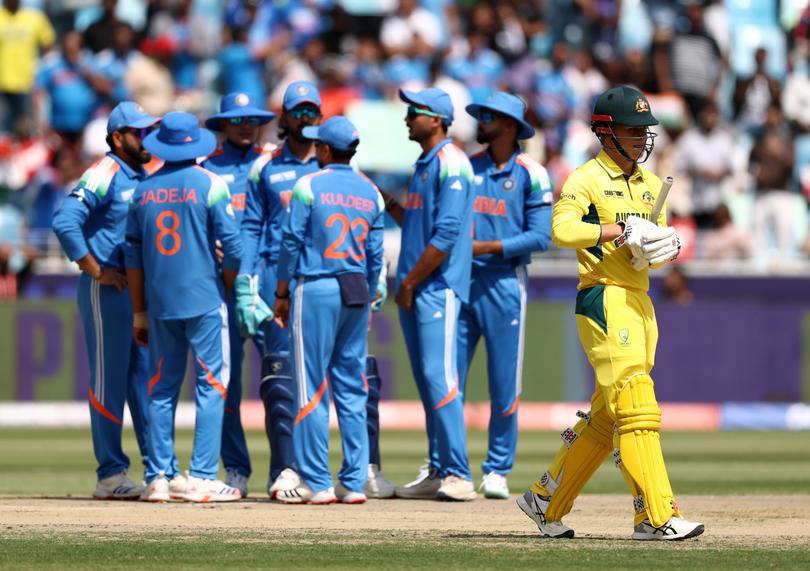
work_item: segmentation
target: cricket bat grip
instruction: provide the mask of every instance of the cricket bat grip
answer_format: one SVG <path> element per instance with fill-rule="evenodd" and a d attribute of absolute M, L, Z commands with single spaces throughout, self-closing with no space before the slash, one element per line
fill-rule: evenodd
<path fill-rule="evenodd" d="M 671 176 L 666 176 L 662 182 L 661 188 L 655 201 L 650 221 L 656 224 L 667 198 L 667 196 L 674 182 L 674 178 Z"/>

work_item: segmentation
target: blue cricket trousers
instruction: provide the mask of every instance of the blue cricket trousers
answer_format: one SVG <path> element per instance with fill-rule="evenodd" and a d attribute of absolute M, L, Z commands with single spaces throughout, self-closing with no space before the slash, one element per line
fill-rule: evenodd
<path fill-rule="evenodd" d="M 309 279 L 299 277 L 291 304 L 291 336 L 293 375 L 295 381 L 298 412 L 294 422 L 293 440 L 300 473 L 306 483 L 316 492 L 329 488 L 333 483 L 328 464 L 329 422 L 329 403 L 328 392 L 330 383 L 340 428 L 344 459 L 338 478 L 348 490 L 363 492 L 366 481 L 369 458 L 366 405 L 367 401 L 367 389 L 364 375 L 367 352 L 367 330 L 369 306 L 350 308 L 342 305 L 338 281 L 334 278 Z"/>
<path fill-rule="evenodd" d="M 130 461 L 122 447 L 122 436 L 124 404 L 128 403 L 140 451 L 145 465 L 148 461 L 147 397 L 148 365 L 147 351 L 136 344 L 132 336 L 132 307 L 128 290 L 118 292 L 115 287 L 102 285 L 85 274 L 79 276 L 77 298 L 79 311 L 83 326 L 91 374 L 88 392 L 94 453 L 98 463 L 97 474 L 99 480 L 129 469 Z"/>
<path fill-rule="evenodd" d="M 438 470 L 439 476 L 443 478 L 450 474 L 471 479 L 467 450 L 466 431 L 463 404 L 458 385 L 456 345 L 457 341 L 457 325 L 460 308 L 460 301 L 452 289 L 440 289 L 415 293 L 413 311 L 400 310 L 399 315 L 413 373 L 426 415 L 430 465 Z"/>
<path fill-rule="evenodd" d="M 151 482 L 161 471 L 168 475 L 173 474 L 174 444 L 174 417 L 186 366 L 187 352 L 191 348 L 196 374 L 196 414 L 194 440 L 190 465 L 190 476 L 208 479 L 215 479 L 219 468 L 224 409 L 230 378 L 230 343 L 227 307 L 224 302 L 218 308 L 196 317 L 181 319 L 150 319 L 149 342 L 150 360 L 154 373 L 148 384 L 151 456 L 147 469 L 147 481 Z"/>
<path fill-rule="evenodd" d="M 522 386 L 522 374 L 526 304 L 526 268 L 522 266 L 508 270 L 486 270 L 473 268 L 469 303 L 463 305 L 459 319 L 458 364 L 461 393 L 465 392 L 467 374 L 479 340 L 483 335 L 487 353 L 488 385 L 491 403 L 488 452 L 482 467 L 483 473 L 496 472 L 505 476 L 511 471 L 514 463 L 518 435 L 517 412 Z"/>

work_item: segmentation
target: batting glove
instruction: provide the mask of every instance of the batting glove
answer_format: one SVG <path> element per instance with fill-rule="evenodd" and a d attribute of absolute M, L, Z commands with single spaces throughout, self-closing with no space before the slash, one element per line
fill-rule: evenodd
<path fill-rule="evenodd" d="M 239 274 L 234 283 L 236 298 L 237 322 L 241 335 L 247 338 L 255 335 L 264 321 L 273 317 L 273 312 L 259 294 L 259 276 L 243 274 Z"/>
<path fill-rule="evenodd" d="M 642 248 L 644 257 L 650 265 L 655 265 L 675 260 L 678 256 L 682 247 L 680 239 L 674 228 L 669 228 L 673 231 L 670 237 L 646 243 Z"/>

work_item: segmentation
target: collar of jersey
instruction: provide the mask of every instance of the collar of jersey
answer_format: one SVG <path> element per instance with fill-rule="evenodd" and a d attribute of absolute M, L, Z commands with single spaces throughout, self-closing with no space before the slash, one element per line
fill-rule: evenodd
<path fill-rule="evenodd" d="M 118 156 L 111 152 L 107 152 L 106 155 L 111 158 L 118 163 L 120 168 L 128 177 L 133 179 L 142 177 L 146 173 L 142 168 L 137 171 L 131 167 Z"/>
<path fill-rule="evenodd" d="M 418 165 L 426 164 L 432 160 L 445 145 L 453 143 L 451 139 L 447 138 L 442 141 L 427 153 L 420 156 L 416 163 Z"/>
<path fill-rule="evenodd" d="M 512 155 L 502 169 L 497 169 L 495 164 L 491 156 L 488 151 L 483 152 L 489 164 L 487 169 L 489 176 L 495 177 L 507 175 L 511 174 L 515 164 L 517 156 L 522 153 L 519 149 L 512 154 Z"/>
<path fill-rule="evenodd" d="M 324 166 L 322 170 L 353 170 L 353 166 L 349 165 L 337 163 L 331 163 Z"/>
<path fill-rule="evenodd" d="M 616 164 L 603 148 L 596 158 L 596 160 L 612 179 L 624 177 L 624 172 Z M 637 165 L 632 175 L 628 179 L 643 178 L 642 170 Z"/>
<path fill-rule="evenodd" d="M 222 146 L 223 154 L 230 158 L 236 159 L 239 161 L 248 160 L 252 161 L 258 154 L 255 150 L 256 146 L 251 146 L 249 150 L 246 153 L 231 143 L 227 140 L 224 140 Z"/>
<path fill-rule="evenodd" d="M 280 156 L 282 162 L 292 163 L 299 164 L 308 164 L 312 162 L 317 160 L 314 154 L 308 161 L 302 161 L 291 152 L 288 145 L 287 146 L 286 141 L 282 147 L 282 152 Z"/>

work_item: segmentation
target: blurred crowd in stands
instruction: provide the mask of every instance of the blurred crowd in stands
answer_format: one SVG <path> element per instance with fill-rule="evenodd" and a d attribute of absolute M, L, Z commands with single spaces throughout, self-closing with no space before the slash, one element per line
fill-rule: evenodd
<path fill-rule="evenodd" d="M 105 152 L 104 129 L 107 113 L 119 100 L 134 99 L 156 116 L 177 109 L 208 116 L 225 92 L 245 91 L 277 111 L 285 85 L 300 78 L 315 81 L 322 91 L 324 117 L 388 101 L 396 109 L 396 90 L 435 84 L 451 94 L 457 111 L 451 134 L 466 150 L 475 150 L 475 124 L 462 110 L 467 103 L 484 99 L 494 89 L 508 90 L 525 98 L 538 133 L 525 149 L 547 165 L 558 192 L 568 173 L 598 150 L 588 122 L 594 97 L 611 84 L 630 83 L 645 91 L 661 124 L 649 168 L 677 178 L 669 203 L 671 218 L 686 240 L 683 260 L 708 260 L 723 266 L 746 260 L 765 270 L 808 260 L 808 200 L 810 196 L 810 8 L 805 0 L 354 0 L 1 0 L 0 17 L 0 276 L 25 272 L 34 260 L 47 271 L 47 260 L 61 260 L 49 227 L 52 214 L 85 167 Z M 404 184 L 408 174 L 404 172 L 378 173 L 390 187 Z M 276 128 L 272 124 L 263 136 L 274 142 Z M 0 297 L 12 287 L 0 279 Z"/>

